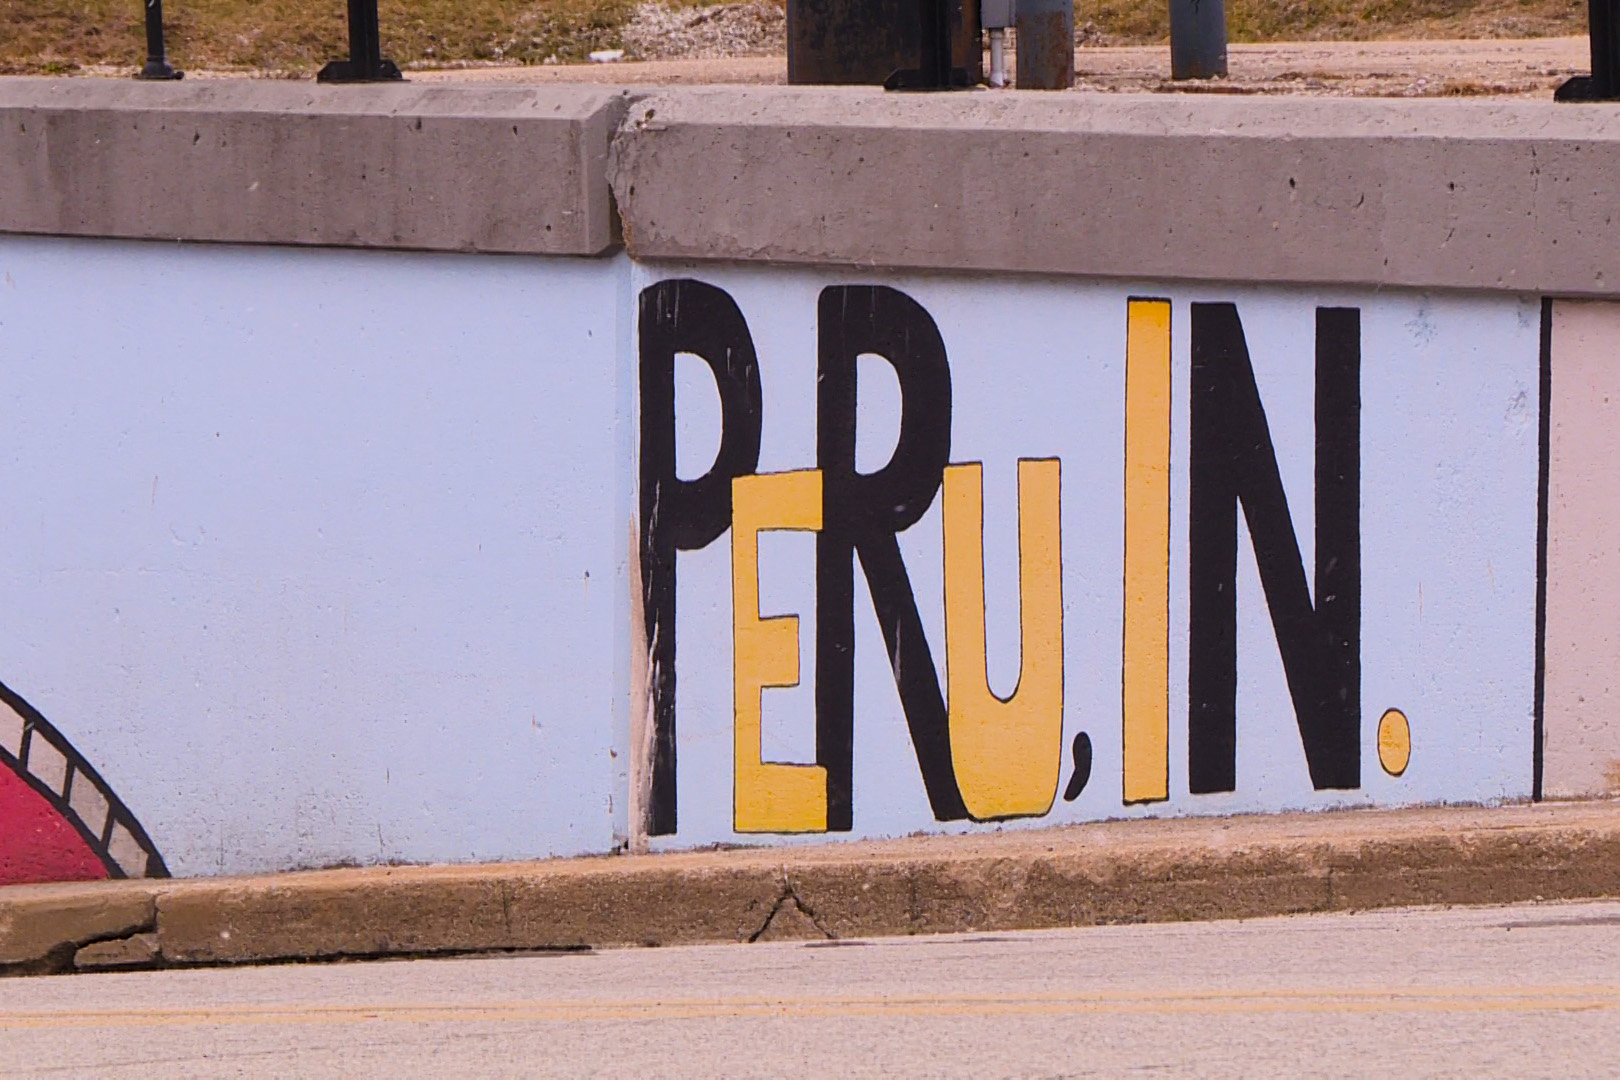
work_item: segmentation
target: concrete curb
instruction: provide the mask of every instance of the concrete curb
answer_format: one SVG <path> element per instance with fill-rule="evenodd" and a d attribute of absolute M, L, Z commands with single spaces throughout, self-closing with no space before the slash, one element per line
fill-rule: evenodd
<path fill-rule="evenodd" d="M 345 869 L 250 878 L 23 886 L 0 889 L 0 974 L 439 954 L 1043 928 L 1111 923 L 1252 917 L 1412 905 L 1493 903 L 1620 896 L 1620 801 L 1528 806 L 1117 822 L 1053 829 L 819 846 L 469 866 Z"/>

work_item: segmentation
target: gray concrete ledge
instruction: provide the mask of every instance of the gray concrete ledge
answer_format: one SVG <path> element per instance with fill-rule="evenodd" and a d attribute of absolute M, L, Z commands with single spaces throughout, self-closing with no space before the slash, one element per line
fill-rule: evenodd
<path fill-rule="evenodd" d="M 748 261 L 1081 275 L 1128 279 L 1272 282 L 1502 290 L 1582 296 L 1620 296 L 1620 111 L 1540 102 L 1345 100 L 1148 95 L 970 93 L 902 96 L 860 89 L 693 88 L 638 99 L 615 146 L 611 176 L 630 254 L 647 259 Z"/>
<path fill-rule="evenodd" d="M 131 238 L 568 255 L 598 255 L 623 241 L 636 258 L 1075 275 L 1121 279 L 1453 288 L 1596 297 L 1620 297 L 1620 113 L 1606 107 L 1515 101 L 1427 101 L 1235 98 L 1225 96 L 977 93 L 897 96 L 860 88 L 709 87 L 643 93 L 582 85 L 333 87 L 248 80 L 167 84 L 88 79 L 0 79 L 0 232 Z"/>
<path fill-rule="evenodd" d="M 624 109 L 624 96 L 608 87 L 554 86 L 449 89 L 411 85 L 338 87 L 259 81 L 157 83 L 88 79 L 0 79 L 0 232 L 193 241 L 331 245 L 473 252 L 594 255 L 616 245 L 616 228 L 604 173 L 608 141 Z"/>
<path fill-rule="evenodd" d="M 252 878 L 25 886 L 0 889 L 0 974 L 475 952 L 866 936 L 1245 917 L 1433 904 L 1475 904 L 1620 896 L 1620 801 L 1495 808 L 1341 812 L 1218 819 L 1145 820 L 972 836 L 916 837 L 898 841 L 491 865 L 335 870 Z"/>

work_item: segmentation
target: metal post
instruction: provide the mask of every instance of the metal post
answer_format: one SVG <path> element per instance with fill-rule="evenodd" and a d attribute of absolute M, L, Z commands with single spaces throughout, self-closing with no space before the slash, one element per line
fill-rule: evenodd
<path fill-rule="evenodd" d="M 1223 0 L 1170 0 L 1171 79 L 1203 79 L 1226 76 L 1227 72 L 1227 37 Z"/>
<path fill-rule="evenodd" d="M 919 66 L 914 69 L 900 69 L 892 73 L 884 83 L 886 90 L 947 90 L 970 85 L 965 69 L 954 67 L 952 53 L 952 27 L 953 13 L 950 0 L 919 0 L 920 38 Z"/>
<path fill-rule="evenodd" d="M 1000 27 L 988 28 L 990 56 L 990 71 L 987 83 L 993 88 L 1003 88 L 1006 84 L 1005 41 L 1005 27 Z"/>
<path fill-rule="evenodd" d="M 143 80 L 170 81 L 183 78 L 183 72 L 174 69 L 167 61 L 165 43 L 161 0 L 145 0 L 145 23 L 147 43 L 147 59 L 144 68 L 136 77 Z"/>
<path fill-rule="evenodd" d="M 991 64 L 988 82 L 991 87 L 999 88 L 1007 84 L 1007 75 L 1005 51 L 1005 30 L 1016 25 L 1016 0 L 981 0 L 979 7 L 980 28 L 988 33 L 991 53 Z"/>
<path fill-rule="evenodd" d="M 1557 101 L 1599 101 L 1620 99 L 1620 0 L 1588 0 L 1591 75 L 1573 77 L 1559 87 L 1554 96 Z"/>
<path fill-rule="evenodd" d="M 795 84 L 885 85 L 899 68 L 914 73 L 900 80 L 907 87 L 921 80 L 923 47 L 924 22 L 932 28 L 939 13 L 916 0 L 786 0 L 788 83 Z M 949 22 L 951 83 L 978 81 L 983 65 L 978 0 L 945 0 L 944 13 Z"/>
<path fill-rule="evenodd" d="M 1016 85 L 1018 89 L 1061 90 L 1072 88 L 1075 79 L 1074 28 L 1074 0 L 1018 0 L 1015 14 L 1016 36 Z"/>
<path fill-rule="evenodd" d="M 324 66 L 317 76 L 318 81 L 338 83 L 393 81 L 402 79 L 401 73 L 392 60 L 381 57 L 379 22 L 377 0 L 348 0 L 348 22 L 350 45 L 350 58 L 345 61 L 333 61 Z"/>

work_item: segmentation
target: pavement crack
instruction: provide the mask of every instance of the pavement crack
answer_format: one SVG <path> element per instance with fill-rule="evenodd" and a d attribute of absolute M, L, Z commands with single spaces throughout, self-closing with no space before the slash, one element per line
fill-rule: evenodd
<path fill-rule="evenodd" d="M 746 939 L 750 944 L 764 940 L 775 925 L 785 936 L 802 937 L 802 923 L 807 921 L 823 939 L 834 940 L 835 936 L 816 913 L 803 899 L 784 869 L 782 873 L 781 889 L 763 923 Z M 789 926 L 792 923 L 800 923 L 798 927 Z"/>

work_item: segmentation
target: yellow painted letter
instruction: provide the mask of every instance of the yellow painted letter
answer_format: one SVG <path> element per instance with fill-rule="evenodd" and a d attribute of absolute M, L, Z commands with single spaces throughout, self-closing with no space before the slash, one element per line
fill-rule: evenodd
<path fill-rule="evenodd" d="M 1127 804 L 1168 799 L 1169 586 L 1171 407 L 1170 304 L 1164 300 L 1130 300 L 1128 305 L 1125 390 L 1123 713 L 1123 799 Z"/>
<path fill-rule="evenodd" d="M 818 469 L 737 477 L 733 478 L 732 556 L 734 635 L 734 829 L 740 833 L 824 832 L 827 826 L 826 770 L 818 765 L 763 763 L 761 694 L 765 687 L 793 687 L 800 681 L 798 617 L 790 615 L 762 619 L 759 614 L 758 533 L 769 530 L 820 530 L 822 522 L 822 475 Z"/>
<path fill-rule="evenodd" d="M 1004 702 L 991 693 L 987 684 L 984 591 L 982 465 L 952 465 L 944 470 L 943 511 L 948 719 L 951 754 L 960 793 L 971 816 L 978 820 L 1044 815 L 1056 796 L 1062 756 L 1063 648 L 1061 577 L 1060 467 L 1058 460 L 1023 460 L 1018 462 L 1021 668 L 1016 691 Z"/>

